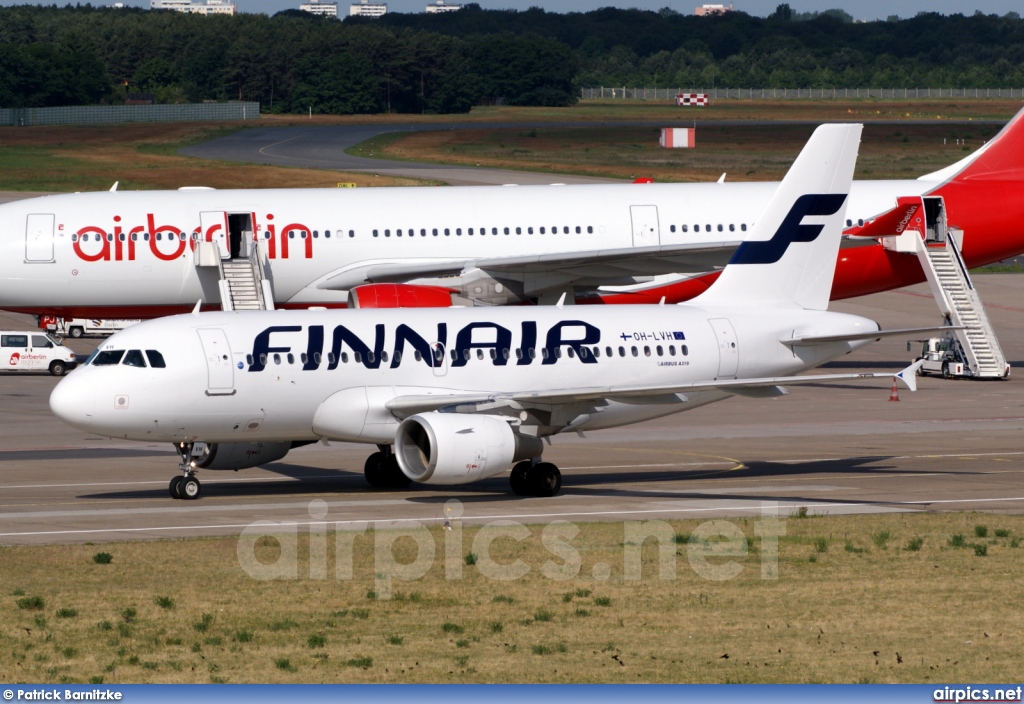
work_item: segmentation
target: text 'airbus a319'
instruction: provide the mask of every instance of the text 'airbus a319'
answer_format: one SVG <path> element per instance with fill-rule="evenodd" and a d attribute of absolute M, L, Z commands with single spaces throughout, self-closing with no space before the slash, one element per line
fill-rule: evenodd
<path fill-rule="evenodd" d="M 724 183 L 492 187 L 252 190 L 185 189 L 174 191 L 77 193 L 38 198 L 0 205 L 0 309 L 65 318 L 151 318 L 190 310 L 198 299 L 209 309 L 343 307 L 447 307 L 454 302 L 488 306 L 526 302 L 553 303 L 565 293 L 576 303 L 672 303 L 688 300 L 706 290 L 761 215 L 778 183 Z M 1023 111 L 986 145 L 956 164 L 914 180 L 856 181 L 850 191 L 844 227 L 851 239 L 838 255 L 831 299 L 848 298 L 922 282 L 926 277 L 913 248 L 894 244 L 908 224 L 899 215 L 901 198 L 943 215 L 969 268 L 1024 253 L 1024 125 Z"/>
<path fill-rule="evenodd" d="M 688 304 L 623 306 L 452 307 L 434 309 L 198 312 L 140 323 L 107 339 L 83 366 L 58 384 L 50 399 L 51 409 L 65 422 L 87 432 L 117 438 L 175 443 L 181 455 L 183 473 L 171 482 L 171 496 L 193 499 L 201 493 L 196 469 L 239 469 L 280 459 L 293 447 L 326 439 L 377 445 L 364 466 L 367 480 L 375 486 L 463 484 L 509 472 L 514 493 L 545 497 L 559 492 L 562 477 L 555 465 L 541 461 L 545 438 L 567 431 L 588 431 L 634 423 L 695 408 L 734 396 L 768 397 L 784 394 L 781 384 L 889 376 L 893 374 L 797 375 L 890 334 L 918 334 L 923 330 L 881 331 L 873 320 L 826 310 L 861 129 L 860 124 L 819 126 L 719 279 L 706 293 Z M 913 389 L 915 368 L 896 374 Z"/>

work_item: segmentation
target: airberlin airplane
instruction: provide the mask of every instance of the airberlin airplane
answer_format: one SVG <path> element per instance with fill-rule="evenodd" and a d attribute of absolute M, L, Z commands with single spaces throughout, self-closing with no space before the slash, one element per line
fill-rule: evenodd
<path fill-rule="evenodd" d="M 170 483 L 174 498 L 196 498 L 200 492 L 196 469 L 241 469 L 280 459 L 293 447 L 326 439 L 378 445 L 365 464 L 365 476 L 373 486 L 406 486 L 410 481 L 441 485 L 462 484 L 508 472 L 514 493 L 550 497 L 562 486 L 559 468 L 541 460 L 544 438 L 563 432 L 615 427 L 696 408 L 734 395 L 762 397 L 785 394 L 781 384 L 889 376 L 881 373 L 794 376 L 890 334 L 907 335 L 923 331 L 881 331 L 873 320 L 826 311 L 862 126 L 819 126 L 714 285 L 690 304 L 623 307 L 460 307 L 407 310 L 197 312 L 140 323 L 107 339 L 82 368 L 59 383 L 49 399 L 52 410 L 68 424 L 91 433 L 124 439 L 175 443 L 182 458 L 182 473 Z M 913 389 L 914 365 L 897 375 Z"/>
<path fill-rule="evenodd" d="M 175 191 L 78 193 L 24 200 L 0 206 L 0 309 L 63 317 L 146 318 L 190 310 L 200 299 L 207 310 L 221 307 L 222 263 L 255 254 L 262 262 L 274 308 L 448 306 L 454 302 L 489 305 L 529 302 L 553 303 L 565 292 L 577 303 L 648 303 L 685 301 L 706 290 L 762 212 L 778 183 L 722 183 L 491 187 L 256 190 L 183 189 Z M 832 299 L 858 296 L 925 281 L 916 257 L 884 248 L 881 237 L 899 234 L 898 199 L 925 196 L 943 199 L 948 226 L 963 231 L 962 254 L 971 268 L 1024 252 L 1024 110 L 993 139 L 959 163 L 915 180 L 854 182 L 845 220 L 846 233 L 861 246 L 843 247 L 838 257 Z"/>

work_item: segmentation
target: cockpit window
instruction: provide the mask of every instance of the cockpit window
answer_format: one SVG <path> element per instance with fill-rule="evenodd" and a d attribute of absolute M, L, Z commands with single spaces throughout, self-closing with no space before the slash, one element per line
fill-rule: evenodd
<path fill-rule="evenodd" d="M 122 364 L 135 367 L 146 367 L 146 363 L 142 353 L 140 350 L 129 350 L 125 355 Z"/>
<path fill-rule="evenodd" d="M 124 350 L 103 350 L 95 353 L 89 363 L 95 366 L 114 365 L 119 364 L 124 354 Z"/>
<path fill-rule="evenodd" d="M 146 350 L 146 355 L 149 361 L 150 366 L 154 368 L 165 368 L 166 366 L 163 356 L 159 351 L 153 350 Z"/>

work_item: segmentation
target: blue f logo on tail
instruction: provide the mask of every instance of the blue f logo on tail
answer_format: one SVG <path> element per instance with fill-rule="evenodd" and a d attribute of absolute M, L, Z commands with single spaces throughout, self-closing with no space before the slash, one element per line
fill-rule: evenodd
<path fill-rule="evenodd" d="M 767 241 L 742 242 L 728 264 L 771 264 L 779 262 L 792 242 L 813 242 L 825 227 L 820 224 L 801 224 L 804 216 L 823 216 L 832 215 L 839 211 L 846 199 L 846 194 L 808 194 L 798 197 L 787 215 L 772 238 Z"/>

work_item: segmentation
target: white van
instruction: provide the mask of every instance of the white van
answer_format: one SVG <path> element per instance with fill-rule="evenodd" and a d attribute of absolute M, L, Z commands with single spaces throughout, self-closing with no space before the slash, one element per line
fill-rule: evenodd
<path fill-rule="evenodd" d="M 75 353 L 70 349 L 57 343 L 50 335 L 36 331 L 0 331 L 0 369 L 11 371 L 48 371 L 55 376 L 62 376 L 77 365 Z"/>

